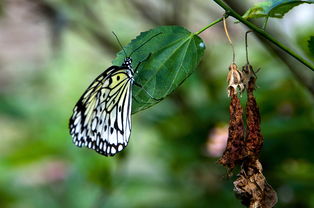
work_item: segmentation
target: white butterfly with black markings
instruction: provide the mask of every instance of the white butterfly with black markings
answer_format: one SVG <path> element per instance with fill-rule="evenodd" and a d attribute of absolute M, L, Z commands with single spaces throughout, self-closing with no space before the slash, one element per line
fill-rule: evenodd
<path fill-rule="evenodd" d="M 132 88 L 133 84 L 140 85 L 135 83 L 134 79 L 134 75 L 138 67 L 142 63 L 141 61 L 133 71 L 131 55 L 125 57 L 123 64 L 120 66 L 112 66 L 107 69 L 93 81 L 81 97 L 75 106 L 69 123 L 70 133 L 73 139 L 73 143 L 79 147 L 86 147 L 95 150 L 96 152 L 106 156 L 112 156 L 124 149 L 128 144 L 131 132 L 131 118 L 132 96 Z M 158 34 L 152 37 L 134 50 L 131 54 L 137 50 Z M 151 95 L 144 89 L 145 92 Z"/>

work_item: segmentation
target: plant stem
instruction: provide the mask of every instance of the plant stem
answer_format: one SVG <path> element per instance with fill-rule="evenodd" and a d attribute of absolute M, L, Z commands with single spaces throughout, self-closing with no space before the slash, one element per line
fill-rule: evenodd
<path fill-rule="evenodd" d="M 271 42 L 296 59 L 303 64 L 313 71 L 314 71 L 314 67 L 313 63 L 311 63 L 283 44 L 277 40 L 268 33 L 263 30 L 245 19 L 222 1 L 223 0 L 212 0 L 215 2 L 221 7 L 225 10 L 228 15 L 232 16 L 244 24 L 252 30 Z"/>
<path fill-rule="evenodd" d="M 223 19 L 224 18 L 219 18 L 221 19 L 218 19 L 215 21 L 206 26 L 197 32 L 194 33 L 194 35 L 198 35 L 210 27 L 222 21 Z"/>

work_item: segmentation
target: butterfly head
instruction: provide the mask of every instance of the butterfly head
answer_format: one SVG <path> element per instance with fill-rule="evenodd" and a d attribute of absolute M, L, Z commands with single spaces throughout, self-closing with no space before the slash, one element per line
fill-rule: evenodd
<path fill-rule="evenodd" d="M 132 65 L 132 59 L 130 57 L 126 57 L 124 60 L 123 64 L 121 65 L 127 67 L 131 69 L 132 68 L 131 63 Z"/>

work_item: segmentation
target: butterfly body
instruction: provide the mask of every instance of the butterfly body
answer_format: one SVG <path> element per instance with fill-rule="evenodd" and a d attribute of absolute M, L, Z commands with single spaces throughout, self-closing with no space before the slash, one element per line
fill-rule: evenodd
<path fill-rule="evenodd" d="M 94 150 L 98 153 L 107 156 L 112 156 L 124 149 L 127 145 L 131 134 L 131 116 L 132 94 L 132 88 L 134 81 L 134 72 L 131 64 L 133 59 L 126 57 L 122 66 L 112 66 L 107 69 L 93 81 L 81 97 L 75 106 L 69 123 L 70 133 L 73 139 L 73 143 L 79 147 L 87 147 Z"/>

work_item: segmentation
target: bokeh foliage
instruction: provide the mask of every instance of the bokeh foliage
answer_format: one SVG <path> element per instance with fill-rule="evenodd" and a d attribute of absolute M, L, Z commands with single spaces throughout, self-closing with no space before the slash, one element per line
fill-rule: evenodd
<path fill-rule="evenodd" d="M 33 20 L 29 17 L 21 19 L 25 38 L 29 24 L 36 24 L 45 27 L 47 32 L 37 31 L 36 40 L 29 41 L 33 47 L 27 48 L 15 41 L 8 47 L 1 50 L 9 52 L 15 48 L 23 54 L 29 54 L 35 56 L 32 62 L 14 57 L 8 64 L 2 52 L 0 62 L 0 130 L 1 134 L 0 157 L 0 207 L 30 207 L 34 208 L 87 207 L 242 207 L 234 197 L 230 180 L 224 179 L 225 169 L 216 163 L 217 157 L 212 154 L 209 147 L 217 129 L 224 129 L 228 121 L 228 108 L 229 100 L 226 95 L 226 76 L 231 60 L 231 50 L 219 25 L 200 35 L 207 46 L 204 57 L 194 73 L 172 94 L 157 105 L 133 116 L 133 129 L 130 143 L 126 149 L 113 158 L 107 158 L 86 149 L 81 149 L 72 144 L 68 129 L 68 119 L 77 100 L 93 79 L 110 65 L 116 54 L 120 49 L 111 31 L 115 31 L 119 36 L 124 46 L 140 32 L 146 31 L 159 25 L 180 25 L 192 31 L 197 31 L 213 19 L 221 16 L 216 7 L 206 1 L 198 0 L 192 3 L 188 1 L 167 1 L 119 1 L 99 0 L 92 4 L 82 1 L 59 1 L 31 1 L 37 6 L 35 11 L 22 8 L 32 14 L 37 12 L 40 18 Z M 261 111 L 262 121 L 262 131 L 265 141 L 261 156 L 265 174 L 269 182 L 279 194 L 278 207 L 314 207 L 314 160 L 313 145 L 314 127 L 313 96 L 291 72 L 285 62 L 279 61 L 276 54 L 263 47 L 262 43 L 250 37 L 249 46 L 251 64 L 256 68 L 262 68 L 258 73 L 256 96 Z M 240 24 L 233 25 L 230 21 L 230 31 L 236 47 L 238 66 L 245 63 L 243 38 L 245 31 Z M 308 35 L 303 37 L 299 30 L 291 34 L 297 41 L 293 47 L 303 48 L 301 44 L 307 43 Z M 0 20 L 1 28 L 5 25 L 7 30 L 17 22 L 3 25 L 8 11 L 7 3 L 2 5 L 4 13 Z M 36 42 L 47 47 L 41 54 L 45 54 L 44 58 L 36 56 Z M 9 36 L 15 40 L 22 37 L 12 32 Z M 288 36 L 279 35 L 278 38 L 290 40 Z M 301 23 L 303 28 L 309 28 L 305 23 Z M 283 28 L 277 27 L 278 33 Z"/>

